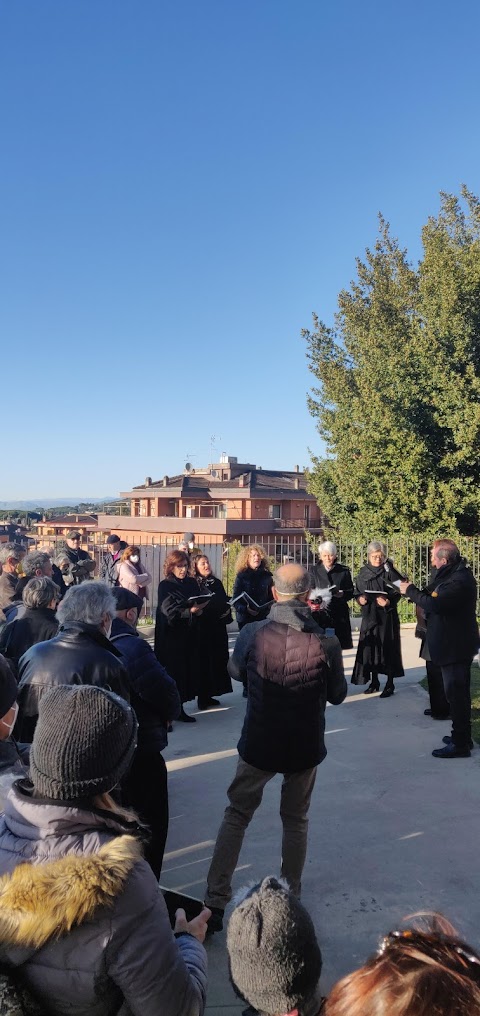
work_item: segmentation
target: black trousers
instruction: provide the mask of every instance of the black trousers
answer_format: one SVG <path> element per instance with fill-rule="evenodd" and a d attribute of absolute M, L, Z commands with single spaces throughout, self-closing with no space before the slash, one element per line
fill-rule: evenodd
<path fill-rule="evenodd" d="M 446 665 L 442 665 L 441 669 L 444 685 L 445 695 L 450 707 L 452 722 L 452 742 L 459 747 L 469 747 L 471 736 L 471 707 L 470 684 L 470 674 L 472 659 Z"/>
<path fill-rule="evenodd" d="M 442 673 L 442 669 L 439 665 L 435 664 L 430 661 L 426 661 L 426 667 L 431 711 L 433 716 L 448 718 L 450 715 L 450 707 L 446 697 Z"/>
<path fill-rule="evenodd" d="M 137 749 L 130 771 L 122 783 L 122 802 L 125 806 L 133 808 L 148 827 L 150 835 L 145 849 L 145 857 L 156 877 L 160 877 L 168 830 L 169 814 L 168 801 L 167 772 L 165 760 L 160 752 L 151 752 Z"/>

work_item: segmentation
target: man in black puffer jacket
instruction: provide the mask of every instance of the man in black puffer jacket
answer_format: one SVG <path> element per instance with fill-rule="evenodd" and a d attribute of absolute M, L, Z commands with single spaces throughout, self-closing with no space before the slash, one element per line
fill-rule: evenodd
<path fill-rule="evenodd" d="M 452 722 L 452 735 L 446 738 L 444 747 L 432 751 L 433 756 L 439 758 L 470 757 L 471 725 L 470 670 L 473 658 L 478 648 L 479 636 L 476 614 L 477 585 L 471 570 L 461 556 L 458 546 L 450 539 L 439 539 L 433 543 L 431 551 L 431 564 L 436 570 L 435 576 L 427 591 L 422 591 L 407 580 L 400 582 L 400 592 L 423 609 L 426 619 L 426 644 L 430 660 L 441 667 L 446 699 L 450 707 Z"/>
<path fill-rule="evenodd" d="M 168 744 L 167 731 L 170 722 L 179 716 L 181 709 L 180 699 L 176 683 L 158 661 L 152 648 L 135 630 L 143 600 L 132 592 L 121 587 L 116 587 L 112 590 L 116 600 L 117 612 L 112 625 L 111 642 L 122 655 L 130 683 L 130 699 L 139 723 L 137 748 L 131 767 L 122 784 L 122 803 L 132 806 L 149 828 L 150 838 L 145 850 L 145 857 L 158 879 L 160 875 L 167 836 L 169 815 L 166 765 L 161 752 Z"/>
<path fill-rule="evenodd" d="M 60 627 L 59 634 L 47 641 L 35 644 L 20 658 L 18 666 L 19 686 L 19 720 L 15 729 L 15 736 L 20 740 L 31 743 L 38 717 L 39 702 L 45 691 L 56 685 L 95 685 L 112 691 L 129 701 L 129 681 L 120 653 L 109 640 L 112 622 L 116 612 L 116 603 L 111 590 L 103 582 L 94 581 L 70 587 L 58 608 L 57 617 Z"/>
<path fill-rule="evenodd" d="M 267 619 L 247 625 L 239 635 L 229 667 L 230 676 L 238 680 L 248 679 L 248 698 L 246 715 L 238 747 L 239 757 L 236 774 L 228 792 L 229 802 L 218 835 L 207 879 L 206 901 L 213 914 L 209 922 L 209 931 L 222 930 L 224 909 L 231 897 L 231 882 L 247 827 L 261 801 L 264 787 L 276 773 L 283 773 L 280 810 L 283 826 L 282 873 L 294 893 L 299 896 L 307 846 L 308 812 L 318 764 L 327 756 L 324 737 L 326 703 L 341 704 L 347 692 L 338 638 L 328 639 L 338 649 L 336 666 L 329 666 L 323 641 L 306 601 L 310 590 L 310 579 L 305 569 L 295 563 L 278 568 L 274 577 L 273 595 L 276 602 Z"/>

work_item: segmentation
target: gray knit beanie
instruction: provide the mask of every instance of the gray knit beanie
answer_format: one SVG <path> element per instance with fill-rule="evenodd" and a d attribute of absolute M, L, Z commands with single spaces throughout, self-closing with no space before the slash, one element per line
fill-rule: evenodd
<path fill-rule="evenodd" d="M 239 995 L 262 1014 L 286 1014 L 297 1008 L 301 1013 L 315 994 L 322 967 L 322 959 L 313 924 L 308 912 L 283 882 L 271 876 L 247 891 L 233 912 L 228 925 L 227 938 L 231 981 Z"/>
<path fill-rule="evenodd" d="M 136 746 L 137 724 L 135 714 L 127 702 L 114 693 L 95 686 L 85 685 L 71 686 L 59 685 L 45 693 L 40 700 L 39 713 L 30 756 L 30 777 L 38 795 L 54 800 L 74 800 L 85 799 L 110 790 L 117 785 L 130 766 Z"/>

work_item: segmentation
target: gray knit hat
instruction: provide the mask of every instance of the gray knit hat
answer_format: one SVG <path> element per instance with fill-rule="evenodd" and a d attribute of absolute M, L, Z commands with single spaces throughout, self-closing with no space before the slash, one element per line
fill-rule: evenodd
<path fill-rule="evenodd" d="M 39 713 L 30 756 L 30 776 L 36 792 L 43 797 L 55 800 L 75 800 L 84 799 L 111 790 L 128 770 L 136 747 L 137 725 L 135 714 L 127 702 L 114 693 L 95 686 L 85 685 L 73 686 L 59 685 L 45 693 L 40 700 Z"/>
<path fill-rule="evenodd" d="M 267 1014 L 286 1014 L 298 1008 L 300 1014 L 315 994 L 322 967 L 322 959 L 313 924 L 308 912 L 283 882 L 270 876 L 252 888 L 248 889 L 232 914 L 228 925 L 227 938 L 231 980 L 238 994 L 259 1012 Z"/>

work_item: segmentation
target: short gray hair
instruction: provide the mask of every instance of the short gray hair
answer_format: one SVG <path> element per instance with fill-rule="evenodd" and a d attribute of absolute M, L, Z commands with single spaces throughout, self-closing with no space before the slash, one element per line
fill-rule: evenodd
<path fill-rule="evenodd" d="M 367 549 L 367 554 L 369 557 L 371 553 L 380 551 L 386 558 L 387 554 L 387 548 L 385 544 L 381 541 L 374 540 L 369 543 Z"/>
<path fill-rule="evenodd" d="M 18 562 L 21 560 L 22 553 L 24 552 L 24 548 L 14 543 L 8 543 L 0 546 L 0 564 L 6 564 L 8 560 L 12 558 Z"/>
<path fill-rule="evenodd" d="M 337 554 L 337 548 L 335 543 L 331 541 L 325 541 L 320 543 L 318 548 L 318 552 L 321 557 L 321 553 L 327 553 L 332 554 L 336 556 Z"/>
<path fill-rule="evenodd" d="M 25 606 L 32 609 L 47 608 L 54 599 L 59 600 L 61 594 L 58 586 L 48 576 L 35 576 L 28 581 L 23 590 L 22 599 Z"/>
<path fill-rule="evenodd" d="M 34 551 L 28 552 L 23 560 L 22 568 L 25 576 L 29 577 L 33 577 L 38 569 L 43 572 L 44 567 L 50 563 L 51 563 L 51 558 L 48 553 L 36 550 Z"/>
<path fill-rule="evenodd" d="M 57 610 L 57 615 L 60 626 L 69 621 L 74 621 L 100 627 L 104 615 L 108 615 L 113 619 L 116 615 L 116 601 L 111 588 L 101 581 L 89 581 L 69 588 Z"/>
<path fill-rule="evenodd" d="M 279 574 L 285 566 L 276 570 L 273 576 L 273 583 L 277 592 L 281 595 L 291 596 L 293 597 L 303 594 L 311 589 L 311 580 L 306 569 L 302 568 L 296 579 L 288 581 Z"/>

